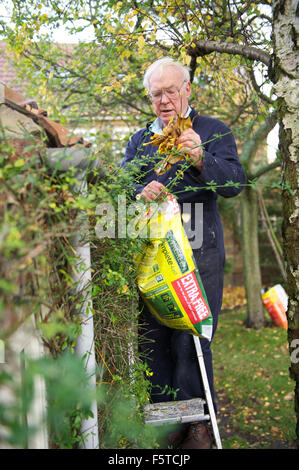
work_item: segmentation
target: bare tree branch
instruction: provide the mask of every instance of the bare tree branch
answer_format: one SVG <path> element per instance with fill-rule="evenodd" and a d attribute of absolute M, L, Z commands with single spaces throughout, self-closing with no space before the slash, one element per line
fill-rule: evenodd
<path fill-rule="evenodd" d="M 216 41 L 204 40 L 196 40 L 188 49 L 188 54 L 191 56 L 201 56 L 209 54 L 213 52 L 228 53 L 228 54 L 239 55 L 252 60 L 257 60 L 263 63 L 269 67 L 271 64 L 271 56 L 267 53 L 262 50 L 255 47 L 233 43 L 225 43 Z"/>
<path fill-rule="evenodd" d="M 247 142 L 245 142 L 242 153 L 242 160 L 246 165 L 249 172 L 249 167 L 250 163 L 256 152 L 256 150 L 260 143 L 263 142 L 269 133 L 275 126 L 277 122 L 277 117 L 276 112 L 272 112 L 274 113 L 270 114 L 262 125 L 254 134 L 251 138 L 249 138 Z"/>
<path fill-rule="evenodd" d="M 283 257 L 283 252 L 280 244 L 273 229 L 270 218 L 267 211 L 265 203 L 263 198 L 261 189 L 257 189 L 258 200 L 260 209 L 261 220 L 266 232 L 273 250 L 282 275 L 285 282 L 287 279 L 286 271 L 285 269 Z"/>
<path fill-rule="evenodd" d="M 270 164 L 268 164 L 264 166 L 258 170 L 252 175 L 252 179 L 258 178 L 259 177 L 271 170 L 277 168 L 281 166 L 281 161 L 277 158 L 275 161 Z"/>

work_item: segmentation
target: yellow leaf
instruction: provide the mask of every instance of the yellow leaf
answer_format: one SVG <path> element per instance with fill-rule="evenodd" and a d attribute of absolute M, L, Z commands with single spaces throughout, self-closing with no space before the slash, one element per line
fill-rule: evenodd
<path fill-rule="evenodd" d="M 176 145 L 177 138 L 180 136 L 183 131 L 193 126 L 192 125 L 190 117 L 186 118 L 182 118 L 179 114 L 175 118 L 171 118 L 167 126 L 163 130 L 163 135 L 153 135 L 150 142 L 142 145 L 150 145 L 159 146 L 159 153 L 166 156 L 163 160 L 158 163 L 155 169 L 156 173 L 160 175 L 163 174 L 171 168 L 171 165 L 185 158 L 185 153 L 178 153 L 178 148 Z"/>
<path fill-rule="evenodd" d="M 131 51 L 130 51 L 126 49 L 126 50 L 123 51 L 121 55 L 127 58 L 131 56 Z"/>
<path fill-rule="evenodd" d="M 141 35 L 140 35 L 137 42 L 139 49 L 143 49 L 143 48 L 145 44 L 145 40 L 143 36 Z"/>
<path fill-rule="evenodd" d="M 20 167 L 24 165 L 25 162 L 24 159 L 21 158 L 19 159 L 14 162 L 14 166 L 16 167 Z"/>

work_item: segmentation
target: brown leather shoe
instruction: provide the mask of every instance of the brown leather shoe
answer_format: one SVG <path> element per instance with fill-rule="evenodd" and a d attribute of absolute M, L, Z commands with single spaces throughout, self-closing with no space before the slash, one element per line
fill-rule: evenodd
<path fill-rule="evenodd" d="M 187 430 L 185 429 L 183 429 L 172 433 L 168 435 L 168 444 L 174 449 L 180 448 L 179 447 L 180 445 L 184 439 L 184 438 L 186 435 Z"/>
<path fill-rule="evenodd" d="M 206 423 L 194 423 L 189 426 L 185 439 L 179 449 L 212 449 L 212 439 L 209 432 Z"/>

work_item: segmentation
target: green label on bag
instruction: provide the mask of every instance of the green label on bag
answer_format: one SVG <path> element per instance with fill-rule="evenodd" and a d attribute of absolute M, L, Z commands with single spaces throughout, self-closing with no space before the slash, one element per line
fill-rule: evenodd
<path fill-rule="evenodd" d="M 188 265 L 187 261 L 181 248 L 174 236 L 173 230 L 169 230 L 166 234 L 166 236 L 167 242 L 172 253 L 182 273 L 183 273 L 187 272 L 189 268 Z"/>

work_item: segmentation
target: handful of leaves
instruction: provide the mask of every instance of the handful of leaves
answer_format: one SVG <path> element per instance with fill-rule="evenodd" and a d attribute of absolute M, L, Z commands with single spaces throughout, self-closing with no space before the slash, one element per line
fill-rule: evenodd
<path fill-rule="evenodd" d="M 185 159 L 186 155 L 179 151 L 179 146 L 176 145 L 178 137 L 180 136 L 183 131 L 193 126 L 192 125 L 190 117 L 184 118 L 179 115 L 174 116 L 176 117 L 171 117 L 169 122 L 167 126 L 163 129 L 163 134 L 161 135 L 154 134 L 151 138 L 150 142 L 144 144 L 145 146 L 150 144 L 154 146 L 159 146 L 158 150 L 160 154 L 164 154 L 165 158 L 160 161 L 155 168 L 156 174 L 162 174 L 166 172 L 170 169 L 172 164 Z"/>

